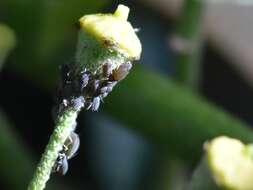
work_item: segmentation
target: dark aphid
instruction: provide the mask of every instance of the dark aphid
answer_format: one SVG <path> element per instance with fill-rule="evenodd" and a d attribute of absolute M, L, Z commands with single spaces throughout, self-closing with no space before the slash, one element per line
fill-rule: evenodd
<path fill-rule="evenodd" d="M 54 173 L 57 173 L 61 175 L 65 175 L 67 173 L 68 169 L 68 163 L 66 155 L 63 153 L 59 153 L 58 157 L 54 165 L 53 170 Z"/>
<path fill-rule="evenodd" d="M 121 64 L 118 69 L 113 70 L 113 80 L 118 81 L 119 81 L 125 78 L 129 72 L 132 67 L 132 66 L 131 62 L 128 62 Z"/>
<path fill-rule="evenodd" d="M 111 74 L 113 69 L 113 65 L 110 63 L 105 63 L 102 68 L 103 69 L 102 73 L 103 71 L 103 76 L 105 77 L 109 77 Z"/>
<path fill-rule="evenodd" d="M 80 140 L 79 136 L 75 132 L 71 132 L 70 136 L 67 139 L 64 144 L 63 148 L 59 153 L 58 157 L 55 163 L 52 171 L 59 174 L 64 175 L 67 173 L 68 167 L 68 160 L 74 157 L 76 153 L 77 152 L 80 145 Z M 75 129 L 75 126 L 73 126 L 73 129 Z"/>

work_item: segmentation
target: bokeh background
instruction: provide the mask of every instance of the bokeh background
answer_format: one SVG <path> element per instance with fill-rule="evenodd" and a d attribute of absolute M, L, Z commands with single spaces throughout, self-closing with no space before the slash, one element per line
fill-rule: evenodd
<path fill-rule="evenodd" d="M 2 66 L 0 76 L 0 189 L 15 190 L 25 189 L 53 129 L 54 125 L 51 115 L 59 72 L 59 65 L 67 63 L 73 59 L 78 31 L 74 24 L 82 15 L 100 12 L 113 12 L 119 3 L 127 4 L 131 10 L 129 19 L 135 28 L 141 28 L 138 34 L 143 46 L 142 58 L 135 66 L 127 78 L 119 84 L 101 106 L 99 112 L 93 113 L 83 111 L 78 119 L 78 133 L 81 139 L 80 151 L 69 163 L 70 167 L 66 177 L 52 175 L 48 189 L 127 190 L 148 189 L 177 190 L 186 188 L 194 170 L 202 156 L 203 143 L 214 136 L 226 134 L 247 141 L 253 140 L 253 136 L 248 128 L 253 122 L 252 86 L 253 82 L 253 4 L 234 1 L 161 0 L 134 0 L 125 1 L 95 0 L 91 1 L 85 0 L 0 0 L 0 17 L 1 27 L 9 27 L 8 31 L 0 28 L 0 62 Z M 15 35 L 15 41 L 7 40 Z"/>

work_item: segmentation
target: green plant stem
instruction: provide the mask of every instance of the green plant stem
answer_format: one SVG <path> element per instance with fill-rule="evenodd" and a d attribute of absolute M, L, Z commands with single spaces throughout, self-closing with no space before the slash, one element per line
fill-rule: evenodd
<path fill-rule="evenodd" d="M 142 135 L 159 146 L 159 148 L 177 156 L 179 156 L 187 162 L 191 164 L 199 159 L 202 152 L 203 143 L 208 139 L 221 135 L 225 135 L 237 138 L 247 142 L 253 142 L 253 133 L 249 126 L 240 120 L 235 118 L 230 114 L 208 102 L 199 96 L 195 95 L 187 89 L 179 86 L 167 78 L 146 70 L 136 65 L 130 75 L 121 84 L 116 91 L 109 96 L 103 107 L 106 112 L 127 124 L 128 127 L 138 131 Z"/>
<path fill-rule="evenodd" d="M 176 57 L 176 61 L 174 71 L 174 76 L 176 80 L 189 87 L 193 89 L 197 89 L 200 78 L 200 70 L 201 52 L 203 40 L 202 31 L 202 14 L 204 5 L 204 1 L 194 0 L 185 0 L 183 9 L 181 17 L 180 17 L 176 27 L 176 31 L 175 35 L 179 40 L 183 40 L 183 43 L 186 42 L 186 44 L 182 44 L 186 50 L 178 51 Z"/>
<path fill-rule="evenodd" d="M 39 163 L 32 179 L 28 187 L 28 190 L 43 190 L 45 187 L 46 183 L 50 177 L 51 172 L 52 168 L 53 167 L 58 156 L 58 154 L 67 138 L 70 134 L 72 130 L 72 126 L 75 124 L 78 113 L 81 110 L 75 110 L 69 109 L 65 111 L 64 112 L 59 118 L 54 131 L 50 138 L 49 142 L 41 159 Z"/>

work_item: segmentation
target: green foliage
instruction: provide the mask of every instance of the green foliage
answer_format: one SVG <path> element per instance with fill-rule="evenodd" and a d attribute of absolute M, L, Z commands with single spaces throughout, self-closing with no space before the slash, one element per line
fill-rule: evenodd
<path fill-rule="evenodd" d="M 108 98 L 103 106 L 105 111 L 128 125 L 128 127 L 136 130 L 153 142 L 157 144 L 161 149 L 169 151 L 185 159 L 188 163 L 198 159 L 200 156 L 203 144 L 207 140 L 220 135 L 225 135 L 237 138 L 247 142 L 253 141 L 253 134 L 251 129 L 246 124 L 227 113 L 221 109 L 209 103 L 201 97 L 196 95 L 167 78 L 143 69 L 136 65 L 131 73 L 117 88 Z"/>

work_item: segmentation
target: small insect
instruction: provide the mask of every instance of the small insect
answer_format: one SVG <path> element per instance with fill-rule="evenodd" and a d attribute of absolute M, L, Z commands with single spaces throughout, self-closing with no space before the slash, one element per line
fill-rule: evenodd
<path fill-rule="evenodd" d="M 89 74 L 87 73 L 83 73 L 81 77 L 80 82 L 81 90 L 83 90 L 87 85 L 89 81 Z"/>
<path fill-rule="evenodd" d="M 104 77 L 109 77 L 111 74 L 113 69 L 113 65 L 110 63 L 105 63 L 102 68 L 102 72 Z"/>
<path fill-rule="evenodd" d="M 80 145 L 80 139 L 78 135 L 74 132 L 73 133 L 72 131 L 70 135 L 65 142 L 63 147 L 61 151 L 59 152 L 58 157 L 55 163 L 52 171 L 59 174 L 64 175 L 67 173 L 68 169 L 68 160 L 72 158 L 76 155 L 76 153 Z"/>
<path fill-rule="evenodd" d="M 57 173 L 61 175 L 65 175 L 67 173 L 68 169 L 68 163 L 66 155 L 63 153 L 59 153 L 59 154 L 56 161 L 54 166 L 53 168 L 53 172 L 56 173 Z"/>
<path fill-rule="evenodd" d="M 131 62 L 128 62 L 121 64 L 118 69 L 113 70 L 112 77 L 113 75 L 113 80 L 118 81 L 119 81 L 125 78 L 129 72 L 132 67 L 132 66 Z"/>
<path fill-rule="evenodd" d="M 72 98 L 70 102 L 71 107 L 75 109 L 76 110 L 80 110 L 83 106 L 84 108 L 85 100 L 83 96 L 80 96 L 76 98 Z"/>
<path fill-rule="evenodd" d="M 100 102 L 101 100 L 99 96 L 98 96 L 94 98 L 93 98 L 91 110 L 93 111 L 97 111 L 100 105 Z"/>
<path fill-rule="evenodd" d="M 111 92 L 113 88 L 117 83 L 117 81 L 106 81 L 102 84 L 103 86 L 102 88 L 101 86 L 100 93 L 100 94 L 109 93 Z"/>
<path fill-rule="evenodd" d="M 91 86 L 91 92 L 89 92 L 93 95 L 95 95 L 100 85 L 100 80 L 94 79 L 96 80 L 92 81 Z"/>

